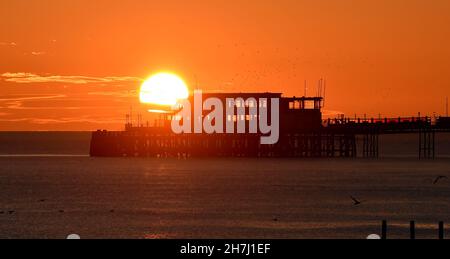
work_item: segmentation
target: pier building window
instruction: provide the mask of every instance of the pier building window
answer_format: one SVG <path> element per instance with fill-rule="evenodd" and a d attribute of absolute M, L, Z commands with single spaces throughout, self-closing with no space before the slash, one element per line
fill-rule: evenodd
<path fill-rule="evenodd" d="M 302 109 L 302 101 L 296 101 L 298 100 L 294 101 L 293 101 L 289 103 L 289 109 L 293 110 L 297 110 Z"/>
<path fill-rule="evenodd" d="M 264 100 L 260 102 L 259 105 L 260 107 L 267 108 L 267 100 Z"/>
<path fill-rule="evenodd" d="M 308 109 L 315 109 L 315 102 L 313 101 L 305 101 L 305 107 L 303 108 Z"/>

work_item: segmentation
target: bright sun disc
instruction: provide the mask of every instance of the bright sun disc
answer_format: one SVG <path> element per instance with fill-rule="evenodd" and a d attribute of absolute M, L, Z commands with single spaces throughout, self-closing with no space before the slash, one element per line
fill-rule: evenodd
<path fill-rule="evenodd" d="M 184 81 L 181 78 L 174 74 L 168 73 L 159 73 L 152 76 L 143 83 L 140 90 L 140 102 L 142 103 L 159 105 L 164 106 L 173 106 L 180 100 L 189 98 L 189 93 L 188 88 Z"/>

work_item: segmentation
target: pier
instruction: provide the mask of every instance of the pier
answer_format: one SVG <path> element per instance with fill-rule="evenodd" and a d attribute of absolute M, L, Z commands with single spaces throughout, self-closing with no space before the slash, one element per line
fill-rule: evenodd
<path fill-rule="evenodd" d="M 280 136 L 277 145 L 260 145 L 261 134 L 174 134 L 170 128 L 171 115 L 163 114 L 153 126 L 145 125 L 140 121 L 137 125 L 133 125 L 129 115 L 124 131 L 109 131 L 99 130 L 92 133 L 90 155 L 96 157 L 176 157 L 180 158 L 199 157 L 245 157 L 330 158 L 336 157 L 355 158 L 360 154 L 366 158 L 378 158 L 380 154 L 380 136 L 391 134 L 416 134 L 418 139 L 417 156 L 421 159 L 432 159 L 436 157 L 436 133 L 450 132 L 450 119 L 446 117 L 435 118 L 425 117 L 373 118 L 341 118 L 322 120 L 323 97 L 293 97 L 287 98 L 278 93 L 250 93 L 246 94 L 226 93 L 208 95 L 224 100 L 244 95 L 243 98 L 255 97 L 260 98 L 280 98 Z M 247 116 L 236 116 L 232 119 L 237 126 L 240 120 L 244 120 L 248 129 L 251 117 Z M 362 152 L 358 152 L 359 141 L 362 142 Z"/>

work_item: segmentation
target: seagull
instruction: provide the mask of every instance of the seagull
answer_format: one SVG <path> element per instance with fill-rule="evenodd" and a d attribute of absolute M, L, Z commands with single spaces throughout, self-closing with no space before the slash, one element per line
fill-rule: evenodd
<path fill-rule="evenodd" d="M 443 176 L 441 175 L 437 177 L 436 178 L 433 183 L 435 186 L 440 180 L 447 179 L 449 178 L 447 176 Z"/>
<path fill-rule="evenodd" d="M 349 197 L 353 200 L 354 204 L 354 206 L 357 206 L 361 204 L 362 202 L 358 200 L 352 196 Z"/>

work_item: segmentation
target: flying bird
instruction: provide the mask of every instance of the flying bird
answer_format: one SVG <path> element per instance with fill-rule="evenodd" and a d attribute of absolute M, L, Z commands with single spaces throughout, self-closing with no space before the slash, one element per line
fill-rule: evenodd
<path fill-rule="evenodd" d="M 449 178 L 446 176 L 445 176 L 439 175 L 441 176 L 436 177 L 433 183 L 435 186 L 440 180 L 447 179 Z"/>
<path fill-rule="evenodd" d="M 350 197 L 353 201 L 354 202 L 354 206 L 357 206 L 361 204 L 362 202 L 355 198 L 356 197 L 351 196 Z"/>

